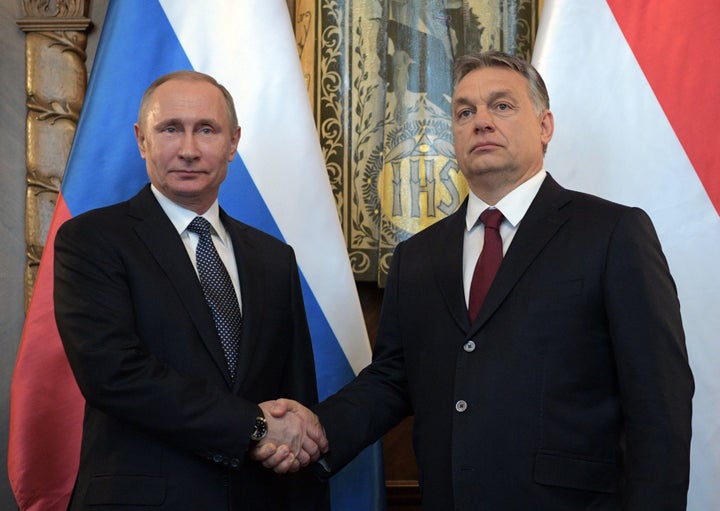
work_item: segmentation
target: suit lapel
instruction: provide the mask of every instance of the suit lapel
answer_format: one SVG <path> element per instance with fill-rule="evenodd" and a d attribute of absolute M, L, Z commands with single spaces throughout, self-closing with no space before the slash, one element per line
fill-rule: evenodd
<path fill-rule="evenodd" d="M 480 311 L 472 326 L 470 335 L 480 329 L 502 303 L 514 286 L 544 247 L 567 220 L 570 214 L 570 208 L 562 207 L 570 202 L 571 197 L 568 191 L 563 188 L 548 174 L 524 217 L 512 242 L 506 254 Z"/>
<path fill-rule="evenodd" d="M 136 223 L 135 231 L 174 286 L 187 312 L 196 326 L 202 340 L 229 386 L 231 382 L 229 371 L 223 350 L 218 339 L 214 320 L 205 300 L 202 288 L 184 245 L 175 228 L 154 197 L 148 186 L 130 200 L 130 215 L 141 221 Z"/>
<path fill-rule="evenodd" d="M 445 222 L 436 243 L 430 246 L 432 266 L 432 270 L 435 276 L 437 285 L 454 320 L 464 329 L 468 329 L 469 323 L 463 285 L 463 249 L 466 211 L 467 207 L 467 198 L 459 209 Z"/>
<path fill-rule="evenodd" d="M 248 370 L 260 337 L 260 328 L 265 300 L 265 288 L 263 284 L 267 265 L 260 259 L 258 252 L 245 232 L 248 227 L 230 218 L 221 208 L 220 217 L 230 236 L 232 241 L 239 277 L 242 300 L 243 324 L 242 334 L 239 345 L 238 364 L 235 381 L 235 389 L 239 389 Z"/>

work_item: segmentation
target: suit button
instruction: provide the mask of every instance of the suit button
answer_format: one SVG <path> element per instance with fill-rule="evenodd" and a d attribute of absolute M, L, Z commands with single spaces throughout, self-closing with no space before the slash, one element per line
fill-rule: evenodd
<path fill-rule="evenodd" d="M 230 466 L 233 468 L 238 468 L 240 465 L 240 460 L 237 458 L 232 458 L 230 461 Z"/>
<path fill-rule="evenodd" d="M 467 407 L 468 407 L 467 402 L 463 400 L 460 400 L 456 402 L 455 407 L 456 411 L 461 413 L 465 411 L 466 411 Z"/>
<path fill-rule="evenodd" d="M 212 461 L 216 463 L 221 463 L 223 460 L 224 459 L 222 455 L 220 454 L 216 454 L 212 457 Z"/>
<path fill-rule="evenodd" d="M 476 346 L 474 342 L 475 341 L 470 340 L 466 342 L 463 347 L 464 350 L 469 353 L 474 351 Z"/>

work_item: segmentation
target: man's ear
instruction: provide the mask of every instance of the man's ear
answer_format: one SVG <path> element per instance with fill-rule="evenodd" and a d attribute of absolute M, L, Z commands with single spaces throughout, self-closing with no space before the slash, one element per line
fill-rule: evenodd
<path fill-rule="evenodd" d="M 552 112 L 549 110 L 545 110 L 540 118 L 541 138 L 543 145 L 547 146 L 551 139 L 553 135 L 554 131 L 554 118 Z"/>
<path fill-rule="evenodd" d="M 135 136 L 137 142 L 139 151 L 142 159 L 146 159 L 146 138 L 144 133 L 138 123 L 133 124 Z"/>
<path fill-rule="evenodd" d="M 231 138 L 231 143 L 230 152 L 228 156 L 228 162 L 232 161 L 237 153 L 237 149 L 241 135 L 241 127 L 237 126 L 235 130 L 234 134 Z"/>

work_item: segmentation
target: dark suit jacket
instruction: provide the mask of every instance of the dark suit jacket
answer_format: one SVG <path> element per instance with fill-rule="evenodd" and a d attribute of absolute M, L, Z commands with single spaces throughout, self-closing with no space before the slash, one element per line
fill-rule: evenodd
<path fill-rule="evenodd" d="M 280 478 L 246 457 L 259 402 L 287 395 L 310 404 L 317 401 L 313 356 L 293 249 L 274 238 L 233 219 L 221 211 L 221 219 L 231 236 L 240 277 L 244 320 L 237 376 L 232 385 L 222 349 L 195 270 L 180 237 L 147 186 L 129 201 L 83 214 L 66 222 L 58 231 L 55 246 L 55 306 L 57 325 L 72 369 L 86 401 L 80 467 L 70 509 L 161 509 L 165 510 L 322 509 L 327 488 L 304 475 Z"/>
<path fill-rule="evenodd" d="M 657 510 L 684 510 L 688 483 L 693 381 L 688 364 L 676 290 L 652 224 L 644 212 L 564 189 L 548 176 L 520 225 L 476 321 L 471 325 L 467 317 L 462 280 L 462 252 L 466 204 L 457 212 L 397 246 L 389 273 L 373 363 L 343 390 L 315 408 L 328 434 L 332 467 L 337 468 L 407 415 L 414 414 L 414 444 L 423 496 L 423 509 L 468 511 Z"/>

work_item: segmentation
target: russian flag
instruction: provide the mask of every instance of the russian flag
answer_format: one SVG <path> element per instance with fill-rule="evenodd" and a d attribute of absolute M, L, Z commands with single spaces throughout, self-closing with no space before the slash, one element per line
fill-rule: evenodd
<path fill-rule="evenodd" d="M 678 289 L 690 361 L 696 381 L 691 456 L 691 477 L 688 502 L 689 510 L 720 510 L 720 341 L 720 270 L 720 130 L 717 125 L 720 114 L 720 59 L 712 55 L 720 45 L 720 32 L 716 27 L 720 14 L 720 3 L 716 0 L 545 0 L 533 61 L 547 83 L 557 127 L 546 157 L 546 167 L 564 185 L 645 209 L 654 221 Z"/>
<path fill-rule="evenodd" d="M 65 510 L 78 467 L 83 402 L 65 358 L 54 321 L 52 294 L 54 233 L 65 220 L 88 210 L 124 200 L 135 194 L 148 179 L 132 132 L 142 92 L 157 76 L 179 69 L 192 69 L 212 75 L 233 93 L 242 130 L 240 145 L 220 194 L 220 203 L 229 214 L 293 245 L 302 275 L 305 303 L 314 345 L 320 400 L 337 391 L 370 361 L 370 347 L 341 229 L 312 115 L 285 0 L 208 0 L 126 0 L 110 2 L 76 135 L 42 259 L 21 342 L 12 384 L 8 468 L 13 491 L 22 510 Z M 386 508 L 380 443 L 367 448 L 354 462 L 330 481 L 333 510 L 378 510 Z"/>

